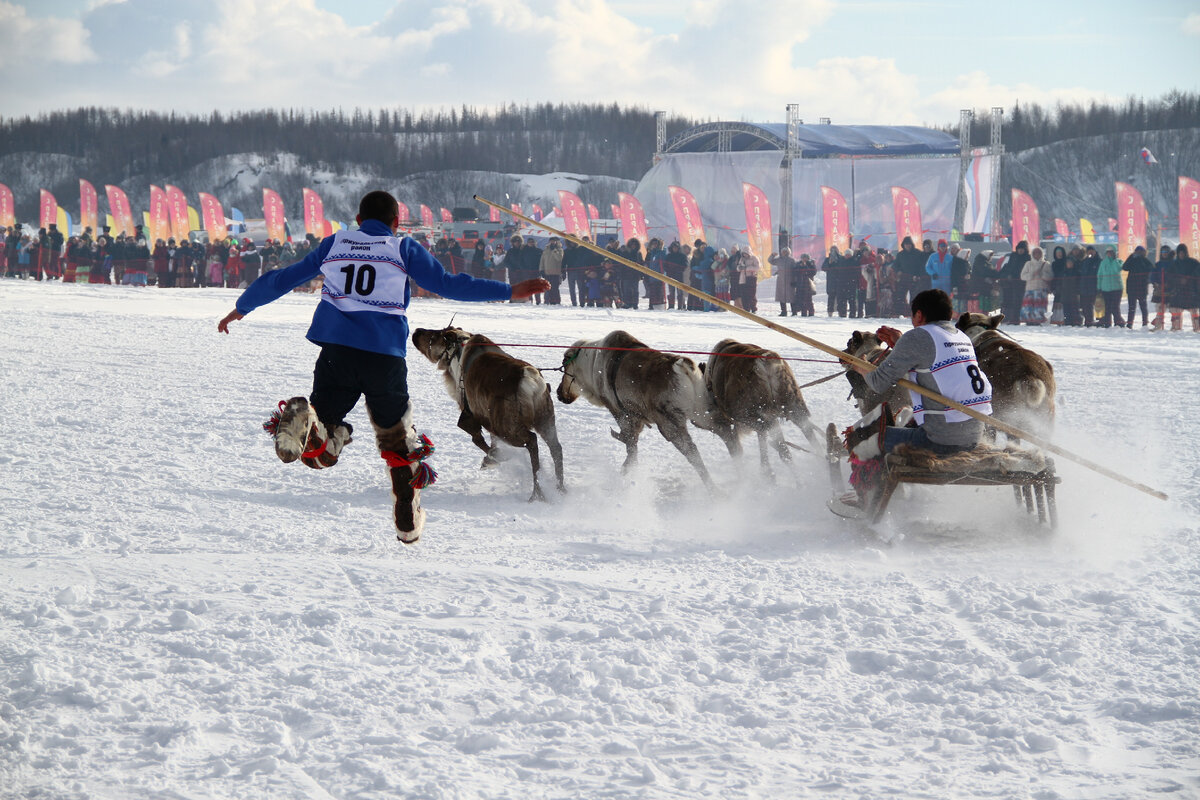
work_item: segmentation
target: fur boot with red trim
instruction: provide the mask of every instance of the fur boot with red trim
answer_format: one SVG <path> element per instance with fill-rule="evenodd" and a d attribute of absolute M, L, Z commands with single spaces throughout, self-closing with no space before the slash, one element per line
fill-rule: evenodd
<path fill-rule="evenodd" d="M 832 498 L 827 505 L 834 513 L 844 517 L 858 519 L 866 518 L 873 512 L 882 484 L 882 479 L 885 429 L 895 421 L 886 402 L 871 411 L 844 432 L 844 445 L 849 454 L 851 469 L 850 481 L 855 490 L 838 497 Z"/>
<path fill-rule="evenodd" d="M 263 427 L 274 438 L 277 455 L 283 463 L 290 463 L 298 459 L 311 468 L 320 469 L 335 465 L 343 448 L 351 442 L 352 427 L 345 423 L 334 424 L 330 432 L 318 418 L 315 410 L 304 397 L 295 397 L 287 401 L 280 401 L 278 408 Z"/>
<path fill-rule="evenodd" d="M 419 540 L 425 520 L 425 513 L 420 503 L 420 490 L 436 481 L 436 472 L 424 462 L 433 452 L 433 446 L 428 437 L 417 435 L 409 411 L 399 423 L 389 428 L 381 428 L 375 424 L 376 438 L 380 453 L 389 469 L 394 507 L 393 518 L 398 540 L 406 544 L 413 544 Z"/>

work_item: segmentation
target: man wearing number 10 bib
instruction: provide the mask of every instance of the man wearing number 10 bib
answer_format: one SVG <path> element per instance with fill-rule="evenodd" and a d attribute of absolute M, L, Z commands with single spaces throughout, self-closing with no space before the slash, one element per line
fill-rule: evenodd
<path fill-rule="evenodd" d="M 876 333 L 880 340 L 892 347 L 891 353 L 872 371 L 854 364 L 850 367 L 862 376 L 872 391 L 883 394 L 902 377 L 983 414 L 991 415 L 992 386 L 979 367 L 973 346 L 968 336 L 952 325 L 953 307 L 949 296 L 939 288 L 919 292 L 911 301 L 913 329 L 903 333 L 895 328 L 881 327 Z M 851 455 L 853 483 L 858 491 L 858 505 L 865 505 L 867 493 L 875 488 L 882 455 L 903 444 L 945 455 L 972 450 L 978 445 L 985 423 L 966 414 L 910 390 L 913 407 L 913 421 L 906 427 L 891 425 L 889 409 L 881 405 L 878 418 L 863 421 L 848 433 L 846 444 Z M 850 496 L 842 500 L 848 505 L 857 505 Z"/>
<path fill-rule="evenodd" d="M 412 283 L 446 298 L 469 301 L 521 300 L 550 289 L 546 279 L 532 279 L 515 285 L 446 272 L 427 250 L 409 236 L 398 237 L 399 205 L 389 193 L 375 190 L 362 197 L 357 218 L 359 230 L 336 232 L 298 263 L 261 275 L 238 298 L 235 308 L 218 323 L 218 330 L 226 334 L 230 323 L 321 275 L 324 286 L 306 337 L 321 348 L 315 367 L 311 396 L 282 401 L 264 428 L 274 437 L 277 456 L 286 463 L 298 460 L 315 470 L 335 465 L 353 430 L 344 418 L 364 395 L 379 450 L 390 471 L 394 501 L 394 521 L 400 542 L 413 543 L 419 539 L 425 516 L 419 500 L 420 490 L 437 476 L 423 461 L 433 450 L 428 438 L 416 435 L 408 390 L 405 356 L 409 333 L 407 315 Z"/>

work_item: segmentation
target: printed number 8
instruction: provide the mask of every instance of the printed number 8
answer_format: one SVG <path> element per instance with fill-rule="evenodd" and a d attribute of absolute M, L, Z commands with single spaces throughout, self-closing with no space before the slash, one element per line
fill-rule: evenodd
<path fill-rule="evenodd" d="M 347 276 L 343 294 L 349 295 L 353 288 L 357 294 L 364 296 L 369 295 L 373 292 L 375 283 L 376 273 L 375 269 L 370 263 L 357 266 L 357 278 L 355 278 L 356 265 L 349 265 L 339 270 Z"/>
<path fill-rule="evenodd" d="M 971 364 L 966 367 L 966 372 L 970 378 L 972 390 L 978 395 L 984 391 L 986 385 L 978 366 Z"/>

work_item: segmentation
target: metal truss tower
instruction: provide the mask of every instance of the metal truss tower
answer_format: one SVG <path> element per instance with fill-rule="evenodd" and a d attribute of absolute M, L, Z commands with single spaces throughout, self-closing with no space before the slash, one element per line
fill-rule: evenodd
<path fill-rule="evenodd" d="M 970 140 L 971 128 L 974 112 L 970 109 L 961 109 L 960 114 L 959 134 L 960 164 L 957 198 L 953 224 L 955 230 L 963 233 L 967 200 L 965 183 L 970 161 Z"/>
<path fill-rule="evenodd" d="M 991 107 L 991 116 L 990 154 L 994 157 L 993 165 L 992 186 L 992 226 L 994 235 L 999 236 L 1001 231 L 999 215 L 1001 192 L 1001 178 L 1002 156 L 1004 152 L 1004 147 L 1001 140 L 1001 132 L 1003 112 L 1003 107 Z"/>
<path fill-rule="evenodd" d="M 656 144 L 653 163 L 657 164 L 661 160 L 666 139 L 666 127 L 665 125 L 666 111 L 656 111 L 654 115 L 656 127 Z"/>
<path fill-rule="evenodd" d="M 786 108 L 787 122 L 787 143 L 782 164 L 782 175 L 781 210 L 779 222 L 778 249 L 791 246 L 791 230 L 793 222 L 793 161 L 800 157 L 799 127 L 804 122 L 799 116 L 799 104 L 788 104 Z"/>

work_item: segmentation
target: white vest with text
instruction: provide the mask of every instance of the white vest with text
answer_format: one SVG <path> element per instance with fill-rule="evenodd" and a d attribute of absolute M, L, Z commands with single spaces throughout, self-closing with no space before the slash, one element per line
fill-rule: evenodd
<path fill-rule="evenodd" d="M 933 378 L 939 393 L 961 404 L 985 414 L 991 415 L 992 387 L 987 377 L 979 368 L 974 347 L 966 334 L 956 329 L 948 331 L 940 325 L 930 324 L 921 327 L 933 338 L 936 356 L 929 370 L 919 370 L 909 373 L 910 380 L 917 381 L 917 372 L 928 372 Z M 925 413 L 943 414 L 946 422 L 960 422 L 972 419 L 969 415 L 954 409 L 925 409 L 925 396 L 910 390 L 915 419 L 918 425 L 924 424 Z"/>
<path fill-rule="evenodd" d="M 405 316 L 408 277 L 399 253 L 399 238 L 391 236 L 371 236 L 358 231 L 343 230 L 334 234 L 334 241 L 320 268 L 323 277 L 322 302 L 329 302 L 343 312 L 371 311 L 393 315 Z"/>

